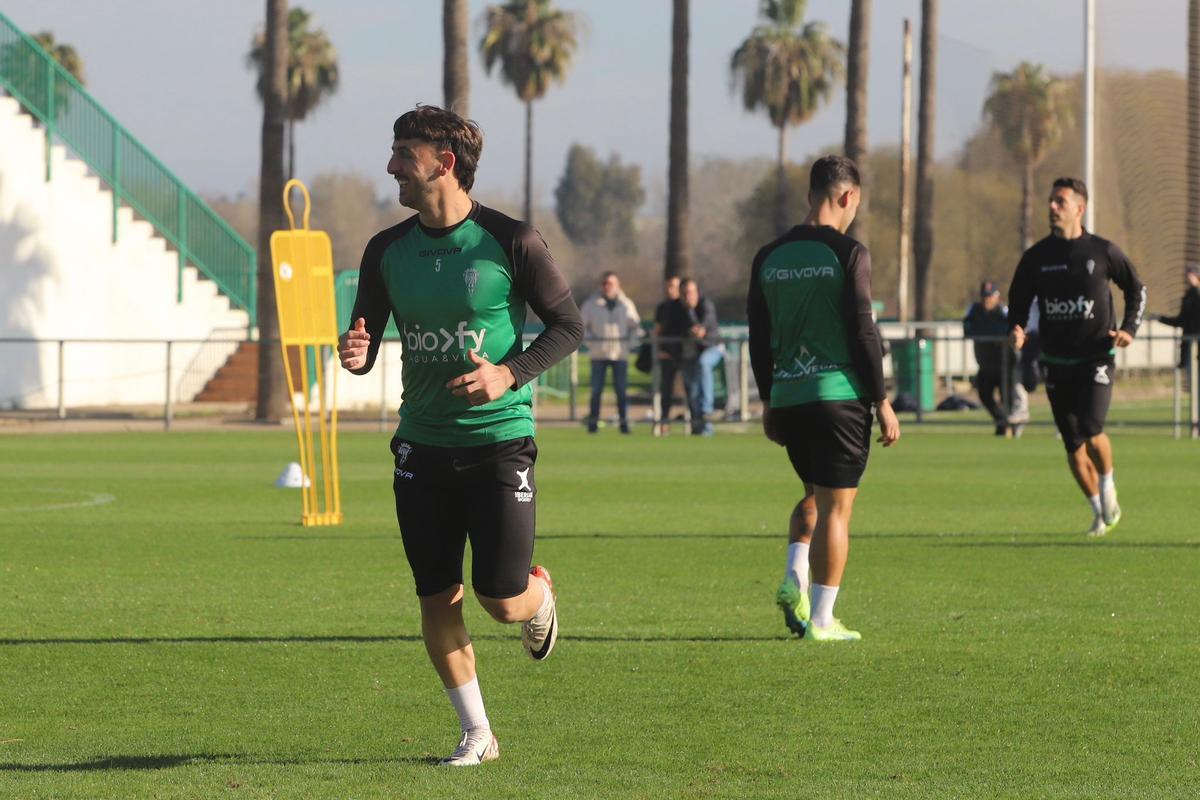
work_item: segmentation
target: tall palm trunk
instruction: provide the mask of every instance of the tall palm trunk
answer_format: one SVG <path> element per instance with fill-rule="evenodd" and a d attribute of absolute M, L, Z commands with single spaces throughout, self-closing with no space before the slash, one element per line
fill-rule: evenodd
<path fill-rule="evenodd" d="M 689 18 L 690 0 L 673 0 L 670 120 L 669 125 L 669 147 L 667 231 L 664 278 L 691 275 L 691 254 L 689 238 L 688 102 L 689 43 L 690 39 Z"/>
<path fill-rule="evenodd" d="M 533 101 L 529 99 L 526 103 L 525 160 L 524 171 L 524 221 L 533 224 L 532 200 L 532 136 L 533 114 Z"/>
<path fill-rule="evenodd" d="M 786 124 L 778 126 L 777 158 L 777 187 L 775 225 L 777 235 L 784 233 L 788 227 L 788 213 L 787 209 L 788 199 L 786 141 L 787 126 Z"/>
<path fill-rule="evenodd" d="M 287 171 L 284 177 L 285 181 L 296 177 L 295 166 L 295 119 L 289 117 L 287 121 L 287 144 L 288 164 Z"/>
<path fill-rule="evenodd" d="M 443 84 L 445 107 L 464 117 L 469 117 L 468 27 L 468 12 L 466 0 L 443 0 L 443 27 L 444 49 Z"/>
<path fill-rule="evenodd" d="M 1188 209 L 1185 248 L 1185 258 L 1188 265 L 1200 266 L 1200 0 L 1189 0 L 1188 17 L 1187 139 L 1188 143 L 1187 184 Z"/>
<path fill-rule="evenodd" d="M 867 92 L 869 64 L 869 43 L 871 0 L 852 0 L 847 55 L 847 104 L 844 149 L 846 156 L 858 165 L 863 187 L 868 188 L 870 183 L 869 174 L 867 128 Z M 848 233 L 865 244 L 869 244 L 869 191 L 864 191 L 856 218 Z"/>
<path fill-rule="evenodd" d="M 938 0 L 922 0 L 922 12 L 920 92 L 918 114 L 918 153 L 916 183 L 916 215 L 914 236 L 916 313 L 917 320 L 925 321 L 933 318 L 933 288 L 932 275 L 934 192 L 932 173 L 934 154 L 934 133 L 936 102 L 936 77 Z"/>
<path fill-rule="evenodd" d="M 282 205 L 287 59 L 287 0 L 266 0 L 266 26 L 264 64 L 268 77 L 264 86 L 261 146 L 258 243 L 257 319 L 259 331 L 258 375 L 256 417 L 260 420 L 279 420 L 286 414 L 285 381 L 279 343 L 279 329 L 269 240 L 273 231 L 283 228 L 284 213 Z"/>
<path fill-rule="evenodd" d="M 1032 159 L 1026 159 L 1023 164 L 1022 177 L 1022 200 L 1020 233 L 1021 237 L 1021 249 L 1022 253 L 1032 245 L 1032 211 L 1035 167 Z"/>

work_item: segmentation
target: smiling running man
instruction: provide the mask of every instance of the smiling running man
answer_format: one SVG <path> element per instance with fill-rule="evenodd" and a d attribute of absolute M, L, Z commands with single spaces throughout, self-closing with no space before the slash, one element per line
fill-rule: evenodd
<path fill-rule="evenodd" d="M 499 756 L 476 676 L 474 651 L 462 616 L 464 548 L 469 537 L 473 553 L 472 586 L 480 603 L 497 622 L 523 622 L 521 641 L 530 658 L 543 660 L 552 652 L 558 633 L 555 595 L 549 572 L 540 565 L 531 569 L 535 527 L 535 448 L 531 380 L 578 347 L 583 333 L 580 313 L 541 236 L 532 227 L 479 204 L 468 196 L 483 143 L 480 128 L 451 111 L 420 105 L 397 119 L 388 171 L 398 182 L 400 203 L 419 213 L 373 237 L 365 249 L 351 327 L 338 341 L 341 366 L 358 375 L 371 370 L 390 315 L 395 318 L 402 339 L 404 384 L 399 424 L 391 443 L 395 464 L 393 484 L 398 522 L 420 603 L 423 639 L 430 659 L 459 718 L 462 734 L 458 747 L 442 764 L 471 767 Z M 528 306 L 545 323 L 545 330 L 523 351 L 521 340 Z"/>

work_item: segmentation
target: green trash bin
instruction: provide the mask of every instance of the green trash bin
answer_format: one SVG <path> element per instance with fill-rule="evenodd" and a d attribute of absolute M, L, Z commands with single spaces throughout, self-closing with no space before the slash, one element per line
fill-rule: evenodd
<path fill-rule="evenodd" d="M 911 339 L 893 342 L 891 349 L 897 393 L 907 394 L 914 398 L 922 411 L 932 411 L 935 407 L 935 386 L 934 351 L 933 344 L 925 339 Z"/>

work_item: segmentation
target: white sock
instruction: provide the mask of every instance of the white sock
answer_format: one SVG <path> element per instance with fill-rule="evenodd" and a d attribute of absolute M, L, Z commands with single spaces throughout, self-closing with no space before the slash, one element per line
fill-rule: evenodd
<path fill-rule="evenodd" d="M 478 728 L 491 729 L 485 710 L 482 696 L 477 678 L 461 686 L 445 690 L 459 718 L 462 731 L 466 732 Z"/>
<path fill-rule="evenodd" d="M 1115 491 L 1114 472 L 1112 471 L 1100 475 L 1099 482 L 1099 486 L 1102 494 L 1111 491 Z"/>
<path fill-rule="evenodd" d="M 1096 517 L 1102 515 L 1102 507 L 1100 494 L 1088 496 L 1088 500 L 1090 505 Z"/>
<path fill-rule="evenodd" d="M 809 585 L 809 543 L 795 542 L 788 545 L 788 565 L 785 580 L 789 579 L 799 585 L 801 592 L 807 592 Z"/>
<path fill-rule="evenodd" d="M 839 588 L 838 586 L 829 586 L 818 584 L 814 582 L 811 587 L 812 624 L 821 628 L 831 627 L 833 620 L 833 610 Z"/>

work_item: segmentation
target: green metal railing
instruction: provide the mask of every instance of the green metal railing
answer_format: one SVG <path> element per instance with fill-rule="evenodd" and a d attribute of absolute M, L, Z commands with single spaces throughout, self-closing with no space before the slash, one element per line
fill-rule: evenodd
<path fill-rule="evenodd" d="M 182 301 L 183 270 L 188 260 L 237 306 L 248 311 L 251 326 L 256 325 L 256 251 L 107 112 L 62 66 L 0 11 L 0 86 L 44 126 L 46 141 L 46 181 L 51 180 L 51 143 L 56 136 L 110 186 L 112 193 L 112 235 L 115 243 L 118 235 L 118 210 L 122 201 L 130 206 L 178 250 L 178 301 Z"/>

